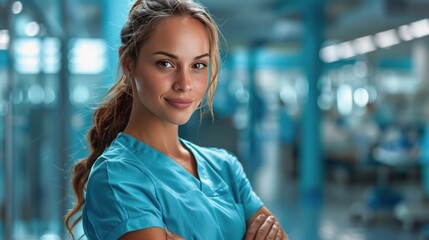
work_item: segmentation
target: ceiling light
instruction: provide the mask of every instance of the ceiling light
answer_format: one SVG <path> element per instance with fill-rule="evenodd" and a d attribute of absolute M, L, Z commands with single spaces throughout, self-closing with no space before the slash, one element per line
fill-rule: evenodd
<path fill-rule="evenodd" d="M 364 107 L 368 104 L 369 100 L 369 95 L 368 91 L 364 88 L 357 88 L 353 93 L 353 99 L 356 105 L 360 107 Z"/>
<path fill-rule="evenodd" d="M 375 34 L 374 40 L 378 47 L 382 48 L 386 48 L 397 44 L 401 42 L 400 41 L 394 29 L 389 30 L 385 31 Z"/>
<path fill-rule="evenodd" d="M 375 50 L 376 48 L 374 45 L 373 41 L 372 36 L 366 36 L 364 37 L 358 38 L 353 41 L 353 44 L 354 50 L 356 53 L 357 54 L 364 54 Z"/>
<path fill-rule="evenodd" d="M 337 50 L 337 56 L 338 56 L 343 59 L 347 59 L 355 56 L 355 53 L 353 49 L 352 42 L 348 41 L 349 42 L 344 42 L 337 45 L 336 52 Z"/>
<path fill-rule="evenodd" d="M 0 30 L 0 50 L 4 50 L 8 49 L 10 39 L 9 32 L 10 31 L 3 29 L 5 30 Z"/>
<path fill-rule="evenodd" d="M 25 26 L 24 31 L 27 36 L 32 37 L 36 36 L 39 32 L 40 31 L 40 27 L 38 23 L 33 21 L 28 23 Z"/>
<path fill-rule="evenodd" d="M 398 34 L 400 38 L 404 41 L 409 41 L 413 39 L 414 38 L 412 33 L 411 31 L 411 27 L 408 25 L 403 25 L 398 28 Z"/>
<path fill-rule="evenodd" d="M 424 19 L 417 21 L 410 24 L 413 36 L 416 38 L 423 37 L 429 35 L 429 19 Z"/>
<path fill-rule="evenodd" d="M 12 5 L 12 12 L 13 14 L 17 14 L 21 13 L 23 9 L 23 5 L 22 5 L 21 1 L 15 1 Z"/>
<path fill-rule="evenodd" d="M 327 63 L 335 62 L 335 61 L 339 60 L 337 56 L 337 54 L 336 45 L 331 45 L 329 46 L 323 47 L 320 51 L 320 57 L 322 60 L 323 61 Z"/>

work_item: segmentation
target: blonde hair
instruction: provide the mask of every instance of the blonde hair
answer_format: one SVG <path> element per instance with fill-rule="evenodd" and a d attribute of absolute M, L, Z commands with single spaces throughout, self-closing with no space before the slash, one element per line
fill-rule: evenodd
<path fill-rule="evenodd" d="M 121 45 L 119 51 L 121 64 L 127 58 L 131 59 L 135 64 L 140 47 L 147 42 L 159 22 L 166 18 L 174 16 L 189 16 L 194 18 L 201 22 L 207 30 L 210 47 L 210 78 L 206 93 L 205 101 L 213 117 L 213 98 L 216 90 L 218 73 L 220 67 L 218 38 L 218 28 L 215 22 L 200 4 L 196 3 L 191 0 L 137 0 L 133 5 L 128 15 L 128 19 L 121 32 Z M 75 239 L 72 231 L 81 219 L 81 215 L 74 220 L 71 219 L 82 209 L 85 202 L 84 195 L 85 188 L 91 168 L 96 160 L 111 143 L 116 137 L 118 133 L 124 130 L 129 120 L 133 98 L 131 84 L 123 74 L 120 78 L 108 92 L 106 96 L 106 100 L 96 109 L 93 115 L 93 126 L 88 132 L 87 137 L 91 150 L 89 156 L 77 162 L 74 166 L 72 170 L 73 175 L 71 184 L 74 191 L 75 199 L 74 207 L 68 213 L 65 218 L 65 224 L 68 231 L 72 238 Z"/>

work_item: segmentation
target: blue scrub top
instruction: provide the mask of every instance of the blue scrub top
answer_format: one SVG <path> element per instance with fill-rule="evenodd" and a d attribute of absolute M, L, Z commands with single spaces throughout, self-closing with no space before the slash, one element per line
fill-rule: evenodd
<path fill-rule="evenodd" d="M 193 154 L 196 160 L 199 179 L 196 178 L 168 156 L 160 152 L 125 133 L 119 133 L 118 136 L 97 160 L 91 170 L 86 189 L 85 203 L 82 212 L 83 228 L 88 239 L 100 239 L 105 240 L 116 239 L 128 232 L 151 227 L 167 227 L 170 232 L 175 233 L 187 239 L 242 239 L 246 230 L 246 222 L 263 204 L 258 196 L 254 193 L 241 165 L 236 157 L 224 150 L 200 147 L 181 139 L 182 144 Z"/>

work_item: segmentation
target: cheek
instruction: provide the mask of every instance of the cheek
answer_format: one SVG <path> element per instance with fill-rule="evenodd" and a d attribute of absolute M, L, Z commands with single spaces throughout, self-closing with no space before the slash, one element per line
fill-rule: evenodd
<path fill-rule="evenodd" d="M 163 90 L 164 92 L 166 88 L 168 88 L 167 84 L 169 84 L 164 79 L 156 74 L 154 74 L 149 71 L 148 72 L 150 73 L 144 73 L 146 74 L 141 73 L 136 76 L 134 80 L 135 82 L 137 92 L 141 94 L 143 93 L 146 95 L 150 95 L 162 92 Z"/>
<path fill-rule="evenodd" d="M 147 91 L 147 89 L 151 87 L 150 85 L 150 81 L 155 77 L 150 69 L 143 63 L 138 63 L 134 72 L 133 73 L 135 86 L 138 93 L 141 93 Z"/>
<path fill-rule="evenodd" d="M 200 76 L 194 85 L 194 87 L 199 94 L 204 94 L 207 88 L 209 83 L 208 74 L 203 74 L 203 76 Z"/>
<path fill-rule="evenodd" d="M 141 81 L 135 78 L 132 80 L 134 81 L 135 89 L 137 93 L 141 93 L 141 92 L 143 88 Z"/>
<path fill-rule="evenodd" d="M 148 81 L 143 81 L 143 80 L 139 78 L 135 78 L 135 86 L 137 94 L 141 97 L 143 96 L 147 97 L 149 92 L 149 94 L 153 92 L 153 88 L 150 83 L 146 82 Z"/>
<path fill-rule="evenodd" d="M 195 93 L 200 100 L 203 98 L 206 92 L 207 86 L 207 81 L 202 81 L 194 85 L 194 89 Z"/>

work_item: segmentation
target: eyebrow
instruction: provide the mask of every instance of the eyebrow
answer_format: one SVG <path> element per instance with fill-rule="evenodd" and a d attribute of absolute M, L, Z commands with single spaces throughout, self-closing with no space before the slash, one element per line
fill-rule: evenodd
<path fill-rule="evenodd" d="M 152 54 L 153 55 L 164 55 L 174 59 L 179 59 L 179 57 L 173 54 L 163 51 L 159 51 Z M 205 53 L 195 57 L 194 60 L 199 59 L 206 57 L 210 57 L 209 53 Z"/>

